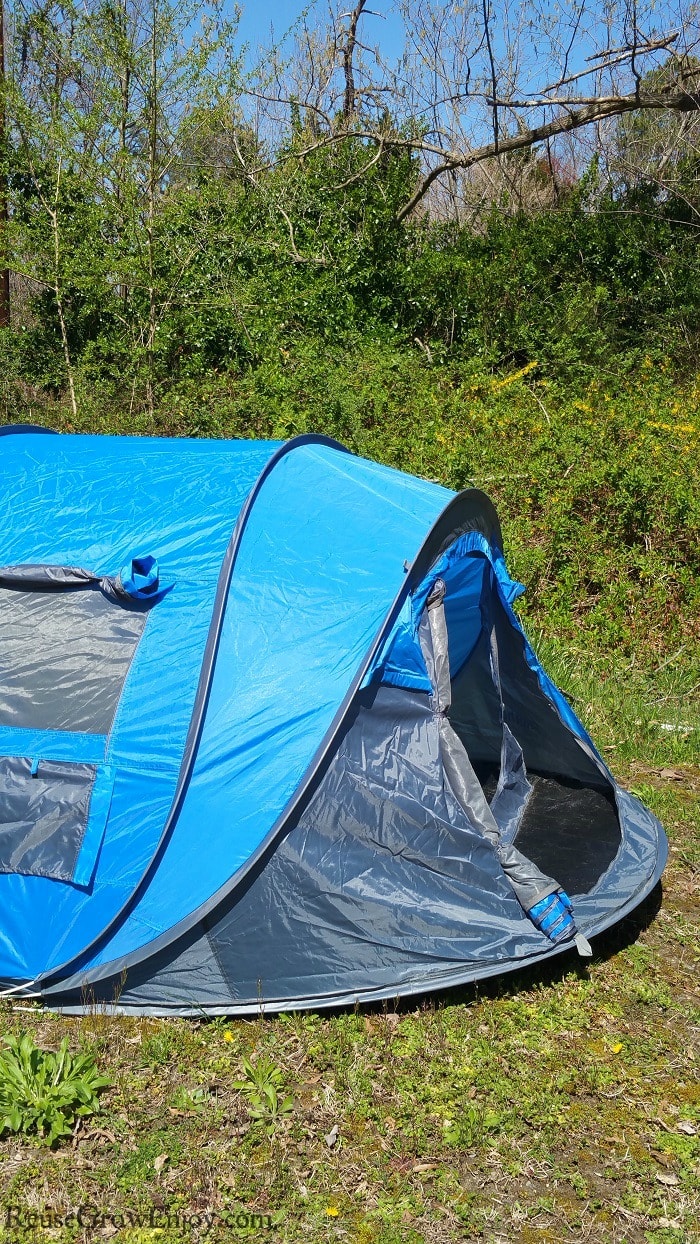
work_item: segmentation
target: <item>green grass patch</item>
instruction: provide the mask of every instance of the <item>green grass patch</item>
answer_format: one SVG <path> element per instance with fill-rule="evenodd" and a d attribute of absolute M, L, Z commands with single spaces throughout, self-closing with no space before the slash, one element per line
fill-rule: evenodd
<path fill-rule="evenodd" d="M 527 585 L 521 616 L 539 654 L 600 746 L 613 772 L 651 807 L 667 828 L 671 851 L 662 891 L 600 939 L 588 964 L 569 953 L 549 964 L 443 995 L 361 1011 L 207 1023 L 110 1018 L 99 1011 L 74 1020 L 3 1006 L 5 1033 L 29 1032 L 38 1047 L 56 1049 L 64 1037 L 110 1074 L 99 1117 L 74 1120 L 69 1141 L 51 1151 L 15 1134 L 0 1142 L 0 1198 L 8 1242 L 37 1239 L 26 1214 L 50 1210 L 61 1222 L 47 1229 L 51 1239 L 69 1242 L 92 1230 L 63 1222 L 81 1206 L 101 1206 L 108 1218 L 98 1230 L 114 1241 L 253 1238 L 369 1244 L 505 1244 L 586 1239 L 591 1244 L 688 1244 L 700 1220 L 700 922 L 700 599 L 697 383 L 642 355 L 626 373 L 566 387 L 533 365 L 493 375 L 472 364 L 431 365 L 422 351 L 359 343 L 355 351 L 307 346 L 247 373 L 180 383 L 164 396 L 154 422 L 85 395 L 77 425 L 59 404 L 24 411 L 65 430 L 271 437 L 312 430 L 337 436 L 359 452 L 455 487 L 482 486 L 500 506 L 510 570 Z"/>

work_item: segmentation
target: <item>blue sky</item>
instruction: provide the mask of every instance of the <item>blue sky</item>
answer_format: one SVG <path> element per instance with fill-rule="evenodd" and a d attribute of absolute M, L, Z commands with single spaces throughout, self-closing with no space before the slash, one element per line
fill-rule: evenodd
<path fill-rule="evenodd" d="M 251 46 L 253 57 L 257 47 L 270 42 L 270 30 L 272 25 L 276 39 L 281 38 L 306 9 L 311 9 L 314 5 L 305 5 L 299 0 L 251 0 L 247 3 L 241 3 L 242 15 L 240 26 L 240 38 Z M 400 54 L 402 47 L 402 29 L 400 20 L 393 10 L 392 0 L 369 0 L 369 9 L 382 16 L 364 15 L 361 21 L 361 39 L 373 48 L 378 43 L 386 59 L 392 59 Z M 317 10 L 322 20 L 327 17 L 328 9 L 320 5 Z M 347 9 L 351 9 L 357 0 L 348 0 Z"/>

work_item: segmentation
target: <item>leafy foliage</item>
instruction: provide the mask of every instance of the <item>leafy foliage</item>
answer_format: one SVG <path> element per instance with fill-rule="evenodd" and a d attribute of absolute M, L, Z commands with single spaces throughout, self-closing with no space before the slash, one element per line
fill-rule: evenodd
<path fill-rule="evenodd" d="M 0 1052 L 0 1116 L 2 1131 L 37 1136 L 50 1146 L 62 1138 L 70 1135 L 77 1120 L 99 1111 L 99 1092 L 112 1084 L 110 1080 L 99 1073 L 92 1054 L 73 1055 L 69 1052 L 67 1036 L 63 1039 L 56 1053 L 38 1048 L 28 1033 L 4 1037 L 6 1048 Z"/>
<path fill-rule="evenodd" d="M 294 1107 L 293 1097 L 284 1095 L 282 1071 L 264 1056 L 254 1063 L 243 1057 L 244 1078 L 233 1082 L 233 1088 L 246 1095 L 250 1117 L 264 1126 L 268 1134 L 273 1134 L 278 1124 L 283 1118 L 292 1114 Z"/>
<path fill-rule="evenodd" d="M 232 29 L 218 14 L 188 48 L 194 6 L 74 7 L 66 0 L 38 23 L 17 26 L 18 71 L 8 88 L 9 143 L 1 161 L 9 183 L 8 262 L 21 275 L 11 339 L 17 392 L 58 395 L 67 383 L 123 404 L 150 415 L 179 381 L 223 375 L 240 380 L 262 369 L 279 379 L 289 356 L 372 341 L 423 352 L 428 360 L 448 366 L 475 359 L 489 371 L 537 363 L 552 379 L 587 380 L 602 368 L 618 375 L 634 352 L 663 353 L 683 367 L 696 357 L 700 331 L 695 164 L 678 158 L 672 187 L 662 192 L 650 179 L 605 182 L 596 161 L 578 181 L 572 174 L 550 210 L 518 210 L 500 197 L 476 221 L 417 218 L 399 222 L 396 214 L 414 190 L 421 172 L 408 147 L 379 151 L 356 136 L 318 148 L 313 127 L 297 118 L 289 150 L 270 151 L 241 117 L 236 95 L 242 69 L 230 50 Z M 616 138 L 621 153 L 630 140 L 623 125 Z M 382 123 L 388 135 L 398 136 L 389 112 Z M 625 125 L 651 124 L 646 115 Z"/>
<path fill-rule="evenodd" d="M 600 367 L 619 373 L 629 352 L 663 352 L 684 366 L 698 351 L 700 304 L 695 231 L 687 210 L 676 202 L 657 209 L 635 189 L 626 200 L 601 199 L 591 212 L 581 190 L 561 210 L 514 218 L 494 212 L 481 230 L 427 223 L 397 226 L 392 214 L 392 180 L 411 181 L 411 163 L 395 161 L 353 193 L 333 187 L 354 160 L 337 161 L 297 170 L 285 182 L 272 176 L 255 190 L 211 179 L 203 185 L 173 189 L 161 206 L 155 227 L 157 326 L 148 358 L 141 347 L 148 310 L 138 273 L 110 283 L 107 257 L 98 272 L 93 256 L 103 254 L 101 213 L 95 205 L 71 200 L 67 177 L 60 188 L 64 210 L 62 292 L 74 366 L 86 383 L 121 396 L 146 384 L 148 366 L 163 395 L 177 380 L 227 372 L 241 376 L 262 366 L 283 369 L 287 356 L 308 345 L 320 352 L 361 337 L 424 351 L 435 363 L 475 359 L 492 370 L 537 361 L 554 378 L 589 378 Z M 57 390 L 64 365 L 53 291 L 47 286 L 31 297 L 22 342 L 21 375 L 29 382 Z M 34 224 L 22 247 L 49 246 L 44 233 Z"/>

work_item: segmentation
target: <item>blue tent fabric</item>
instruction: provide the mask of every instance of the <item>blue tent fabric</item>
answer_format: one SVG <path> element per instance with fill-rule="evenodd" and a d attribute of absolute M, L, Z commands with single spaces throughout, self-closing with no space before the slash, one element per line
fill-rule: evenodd
<path fill-rule="evenodd" d="M 116 719 L 98 757 L 116 769 L 109 834 L 105 834 L 98 873 L 89 895 L 38 877 L 3 876 L 0 880 L 6 919 L 0 932 L 0 974 L 9 978 L 34 976 L 83 950 L 127 900 L 151 858 L 172 800 L 190 719 L 220 568 L 241 504 L 277 445 L 215 445 L 204 441 L 180 442 L 175 456 L 165 441 L 19 434 L 3 437 L 0 467 L 0 512 L 4 564 L 86 565 L 102 576 L 116 571 L 135 555 L 154 550 L 177 586 L 152 610 L 123 692 Z M 54 741 L 35 740 L 33 752 L 54 759 Z M 51 920 L 27 920 L 27 911 L 49 911 Z M 207 506 L 206 523 L 202 524 L 198 504 Z M 23 740 L 17 738 L 12 755 L 23 750 Z"/>
<path fill-rule="evenodd" d="M 497 972 L 557 952 L 519 906 L 488 837 L 468 821 L 444 774 L 431 684 L 418 632 L 435 581 L 444 581 L 454 726 L 492 801 L 506 716 L 533 780 L 512 824 L 536 855 L 571 868 L 567 816 L 587 842 L 586 891 L 574 895 L 578 927 L 590 935 L 619 918 L 654 886 L 665 861 L 665 837 L 654 817 L 618 788 L 570 705 L 543 672 L 512 608 L 521 587 L 509 578 L 496 513 L 483 493 L 460 494 L 362 459 L 319 436 L 278 443 L 45 435 L 14 427 L 0 441 L 1 564 L 20 576 L 0 590 L 0 637 L 12 627 L 12 668 L 0 649 L 0 755 L 26 773 L 21 814 L 0 804 L 0 840 L 33 842 L 49 823 L 31 776 L 32 765 L 91 765 L 97 774 L 72 875 L 59 847 L 45 846 L 46 875 L 0 872 L 0 977 L 7 985 L 67 1009 L 83 1006 L 86 994 L 142 1011 L 243 1011 L 326 1004 L 412 992 Z M 51 718 L 73 697 L 78 728 L 30 727 L 39 687 Z M 489 671 L 486 617 L 503 659 L 503 706 L 497 703 Z M 39 609 L 58 653 L 49 667 L 31 638 Z M 50 568 L 51 586 L 20 583 L 27 567 Z M 99 712 L 119 680 L 113 719 Z M 90 581 L 80 585 L 61 568 L 85 568 Z"/>

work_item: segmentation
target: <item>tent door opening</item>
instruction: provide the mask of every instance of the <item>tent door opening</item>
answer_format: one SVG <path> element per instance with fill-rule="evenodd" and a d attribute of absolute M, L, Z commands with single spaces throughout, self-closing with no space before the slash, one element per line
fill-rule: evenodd
<path fill-rule="evenodd" d="M 491 569 L 485 563 L 481 601 L 482 628 L 478 639 L 459 671 L 450 670 L 451 633 L 457 623 L 446 609 L 425 608 L 419 636 L 434 690 L 434 707 L 445 716 L 442 751 L 447 777 L 464 806 L 465 781 L 476 818 L 494 843 L 509 844 L 573 896 L 588 893 L 597 885 L 617 855 L 622 838 L 613 787 L 561 719 L 527 663 L 522 636 L 510 624 L 496 590 Z M 466 752 L 467 764 L 460 763 L 460 747 Z M 442 599 L 450 588 L 442 585 Z"/>

